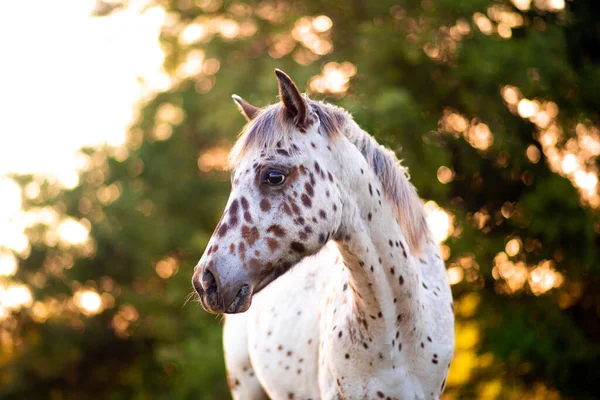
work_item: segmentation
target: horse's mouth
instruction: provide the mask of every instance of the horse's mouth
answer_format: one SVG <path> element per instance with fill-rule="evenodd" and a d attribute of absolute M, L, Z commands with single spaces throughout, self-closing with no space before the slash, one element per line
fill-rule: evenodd
<path fill-rule="evenodd" d="M 225 311 L 226 314 L 242 313 L 248 310 L 252 302 L 252 298 L 253 294 L 252 290 L 249 285 L 246 284 L 241 287 L 238 293 L 231 304 L 228 305 Z"/>
<path fill-rule="evenodd" d="M 208 312 L 214 314 L 233 314 L 246 312 L 251 306 L 253 295 L 259 292 L 290 269 L 291 263 L 282 263 L 281 265 L 263 275 L 256 285 L 249 284 L 245 284 L 241 286 L 234 299 L 227 304 L 223 300 L 221 296 L 217 293 L 209 295 L 206 290 L 202 287 L 197 278 L 192 279 L 194 288 L 198 294 L 203 309 Z"/>
<path fill-rule="evenodd" d="M 246 284 L 241 287 L 233 300 L 228 304 L 223 304 L 218 295 L 209 296 L 205 290 L 201 286 L 195 279 L 193 285 L 197 293 L 201 305 L 204 310 L 212 314 L 220 314 L 224 313 L 229 314 L 241 313 L 247 311 L 251 305 L 253 292 L 250 286 Z"/>

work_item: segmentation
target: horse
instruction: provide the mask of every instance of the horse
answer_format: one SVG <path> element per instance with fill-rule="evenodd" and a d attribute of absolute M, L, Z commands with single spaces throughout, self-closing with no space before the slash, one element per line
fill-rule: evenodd
<path fill-rule="evenodd" d="M 347 111 L 301 94 L 291 77 L 276 69 L 280 102 L 260 109 L 233 94 L 232 98 L 248 121 L 229 155 L 232 189 L 223 215 L 193 272 L 192 283 L 203 308 L 212 314 L 226 314 L 223 336 L 228 383 L 234 399 L 385 399 L 438 399 L 443 391 L 454 348 L 454 317 L 452 296 L 443 261 L 427 225 L 423 204 L 396 156 L 359 127 Z"/>

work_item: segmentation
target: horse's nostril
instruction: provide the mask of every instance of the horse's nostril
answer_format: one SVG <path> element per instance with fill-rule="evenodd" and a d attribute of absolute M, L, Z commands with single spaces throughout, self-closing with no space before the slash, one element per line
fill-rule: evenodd
<path fill-rule="evenodd" d="M 216 292 L 217 290 L 217 283 L 215 278 L 211 271 L 205 270 L 202 275 L 201 279 L 201 283 L 202 287 L 207 293 Z"/>

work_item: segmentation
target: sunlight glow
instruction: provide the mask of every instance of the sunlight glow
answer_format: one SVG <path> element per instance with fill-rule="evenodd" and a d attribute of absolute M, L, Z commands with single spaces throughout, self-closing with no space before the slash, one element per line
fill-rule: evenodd
<path fill-rule="evenodd" d="M 292 39 L 301 44 L 305 49 L 309 50 L 312 54 L 308 54 L 298 47 L 293 55 L 294 60 L 300 64 L 305 65 L 317 59 L 321 56 L 328 54 L 333 50 L 333 44 L 330 37 L 333 24 L 332 20 L 326 15 L 321 15 L 316 17 L 303 17 L 296 21 L 294 27 L 288 35 L 286 34 L 279 36 L 280 40 L 276 40 L 276 45 L 270 49 L 269 54 L 275 58 L 279 58 L 288 53 L 296 47 Z"/>
<path fill-rule="evenodd" d="M 197 163 L 199 170 L 203 172 L 209 172 L 213 170 L 217 170 L 222 171 L 227 169 L 228 163 L 228 158 L 229 151 L 226 147 L 218 146 L 205 150 L 199 157 Z"/>
<path fill-rule="evenodd" d="M 453 136 L 458 137 L 463 136 L 471 146 L 479 150 L 484 151 L 488 149 L 493 145 L 494 137 L 488 125 L 475 119 L 475 118 L 470 121 L 463 115 L 449 109 L 445 109 L 439 122 L 442 132 L 451 133 Z"/>
<path fill-rule="evenodd" d="M 328 62 L 323 68 L 321 74 L 310 79 L 310 89 L 319 93 L 325 93 L 340 94 L 344 93 L 348 90 L 350 78 L 357 74 L 357 68 L 350 62 L 344 62 L 340 64 L 333 62 Z"/>
<path fill-rule="evenodd" d="M 522 247 L 522 243 L 520 239 L 516 238 L 508 241 L 505 248 L 506 254 L 512 257 L 517 255 L 520 252 Z"/>
<path fill-rule="evenodd" d="M 157 275 L 164 279 L 168 279 L 174 275 L 178 272 L 178 262 L 172 257 L 167 257 L 157 263 L 155 268 Z"/>
<path fill-rule="evenodd" d="M 454 230 L 454 217 L 447 211 L 442 208 L 434 201 L 427 201 L 424 206 L 427 216 L 427 221 L 434 239 L 438 243 L 442 243 L 451 235 Z"/>
<path fill-rule="evenodd" d="M 94 18 L 89 15 L 96 5 L 92 0 L 68 0 L 57 2 L 36 0 L 31 2 L 0 2 L 0 45 L 6 54 L 13 54 L 13 59 L 4 61 L 0 78 L 0 109 L 2 113 L 2 131 L 5 135 L 0 136 L 0 177 L 8 172 L 27 173 L 42 173 L 53 178 L 69 189 L 78 184 L 76 154 L 81 146 L 102 144 L 119 145 L 124 141 L 128 125 L 137 112 L 137 101 L 158 89 L 154 85 L 160 81 L 161 67 L 164 56 L 157 39 L 164 16 L 162 9 L 148 6 L 145 0 L 132 1 L 128 7 L 108 17 Z M 37 116 L 31 119 L 33 109 Z"/>
<path fill-rule="evenodd" d="M 463 269 L 459 266 L 455 266 L 448 269 L 447 272 L 448 282 L 449 280 L 450 285 L 454 285 L 461 282 L 462 281 L 464 276 L 464 272 Z"/>
<path fill-rule="evenodd" d="M 11 253 L 0 253 L 0 276 L 12 276 L 17 272 L 18 264 L 16 257 Z"/>
<path fill-rule="evenodd" d="M 535 266 L 528 266 L 525 262 L 521 261 L 514 263 L 509 260 L 507 253 L 499 252 L 494 259 L 494 266 L 492 270 L 492 276 L 497 280 L 506 284 L 500 287 L 501 292 L 514 293 L 523 289 L 526 282 L 534 295 L 538 296 L 545 293 L 554 288 L 560 287 L 564 282 L 564 276 L 554 269 L 554 262 L 551 260 L 544 260 Z M 511 242 L 509 241 L 507 248 Z"/>
<path fill-rule="evenodd" d="M 4 309 L 14 311 L 24 308 L 30 307 L 33 302 L 33 299 L 31 291 L 27 285 L 16 283 L 10 283 L 6 284 L 0 284 L 0 309 Z"/>
<path fill-rule="evenodd" d="M 437 176 L 438 180 L 443 184 L 446 184 L 450 182 L 454 179 L 454 171 L 453 171 L 449 168 L 445 166 L 442 166 L 438 168 L 437 172 Z"/>
<path fill-rule="evenodd" d="M 553 288 L 561 286 L 564 281 L 563 275 L 558 272 L 553 268 L 554 264 L 550 259 L 543 261 L 535 268 L 530 272 L 528 282 L 531 289 L 536 296 L 544 293 Z"/>
<path fill-rule="evenodd" d="M 500 91 L 510 111 L 533 123 L 537 129 L 535 137 L 539 142 L 548 165 L 552 171 L 568 178 L 579 191 L 582 202 L 594 208 L 600 208 L 600 186 L 598 182 L 598 176 L 600 169 L 595 161 L 600 154 L 600 129 L 588 121 L 571 122 L 571 127 L 566 134 L 557 118 L 559 111 L 558 106 L 551 101 L 525 99 L 517 87 L 505 86 Z M 537 163 L 542 156 L 536 146 L 530 145 L 526 151 L 526 157 L 533 163 Z"/>
<path fill-rule="evenodd" d="M 101 296 L 95 291 L 90 289 L 84 289 L 76 292 L 73 297 L 73 301 L 83 314 L 90 316 L 100 313 L 103 309 L 103 304 Z"/>
<path fill-rule="evenodd" d="M 61 240 L 62 240 L 68 244 L 77 245 L 85 243 L 87 239 L 89 234 L 89 230 L 83 223 L 70 218 L 69 218 L 62 221 L 57 228 L 57 232 Z M 89 221 L 85 224 L 89 226 Z"/>

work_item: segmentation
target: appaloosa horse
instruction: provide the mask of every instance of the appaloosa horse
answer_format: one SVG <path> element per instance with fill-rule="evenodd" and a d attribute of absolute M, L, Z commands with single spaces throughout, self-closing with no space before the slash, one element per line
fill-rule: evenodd
<path fill-rule="evenodd" d="M 235 399 L 258 399 L 267 396 L 274 399 L 438 399 L 443 390 L 454 347 L 454 323 L 452 297 L 438 246 L 431 240 L 422 203 L 394 154 L 376 143 L 344 110 L 303 96 L 285 73 L 276 70 L 281 102 L 259 110 L 237 96 L 232 96 L 248 122 L 230 156 L 232 170 L 232 191 L 224 213 L 191 279 L 205 310 L 212 313 L 227 313 L 224 342 L 229 385 Z"/>

